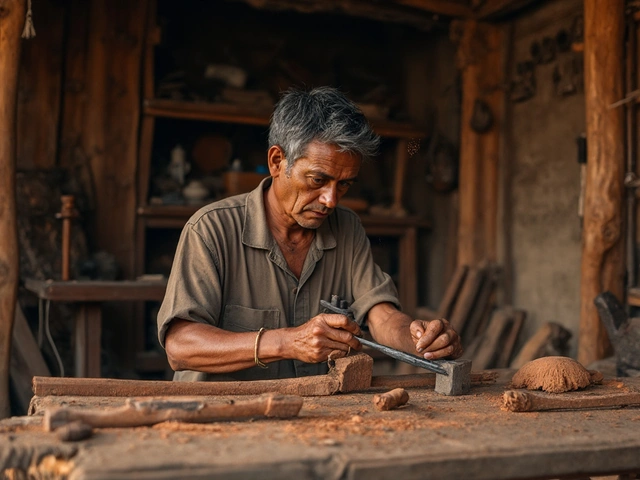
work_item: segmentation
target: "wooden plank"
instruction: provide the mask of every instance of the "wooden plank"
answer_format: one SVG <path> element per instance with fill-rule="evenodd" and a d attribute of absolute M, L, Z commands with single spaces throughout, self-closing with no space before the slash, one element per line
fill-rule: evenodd
<path fill-rule="evenodd" d="M 467 274 L 462 288 L 450 318 L 449 319 L 452 326 L 458 333 L 463 332 L 468 319 L 471 312 L 485 276 L 485 271 L 477 267 L 471 267 Z"/>
<path fill-rule="evenodd" d="M 499 350 L 513 322 L 513 312 L 511 308 L 502 308 L 494 312 L 489 323 L 487 330 L 482 336 L 482 340 L 473 358 L 473 366 L 477 369 L 484 369 L 493 367 L 499 354 Z"/>
<path fill-rule="evenodd" d="M 484 260 L 495 262 L 497 255 L 497 245 L 498 167 L 500 144 L 500 126 L 502 122 L 504 95 L 500 85 L 504 84 L 503 60 L 503 32 L 501 27 L 472 21 L 465 21 L 462 25 L 462 36 L 458 49 L 458 65 L 462 72 L 462 114 L 461 119 L 459 193 L 460 207 L 458 233 L 458 249 L 457 260 L 459 265 L 475 265 Z M 488 105 L 494 120 L 487 132 L 480 133 L 474 130 L 471 125 L 477 100 Z"/>
<path fill-rule="evenodd" d="M 39 298 L 55 301 L 77 302 L 140 301 L 162 301 L 166 288 L 166 280 L 160 281 L 146 281 L 142 280 L 126 281 L 57 281 L 49 280 L 43 281 L 31 279 L 27 279 L 24 285 L 27 289 L 37 294 Z"/>
<path fill-rule="evenodd" d="M 500 349 L 498 358 L 493 367 L 494 368 L 506 368 L 508 367 L 518 339 L 519 334 L 524 324 L 526 317 L 526 312 L 522 310 L 514 310 L 514 318 L 510 329 Z"/>
<path fill-rule="evenodd" d="M 50 169 L 55 167 L 58 151 L 58 136 L 59 128 L 62 79 L 62 60 L 64 16 L 64 4 L 51 0 L 39 1 L 36 9 L 37 37 L 23 43 L 20 68 L 17 122 L 18 139 L 16 163 L 19 169 Z M 47 21 L 38 22 L 39 18 Z"/>
<path fill-rule="evenodd" d="M 469 269 L 468 265 L 459 265 L 456 269 L 451 279 L 450 279 L 442 299 L 439 305 L 437 312 L 438 317 L 449 319 L 456 301 L 464 283 L 465 278 Z"/>
<path fill-rule="evenodd" d="M 10 416 L 9 387 L 10 353 L 18 283 L 18 244 L 17 237 L 15 172 L 16 168 L 16 108 L 18 73 L 21 43 L 20 37 L 24 21 L 25 9 L 25 0 L 0 0 L 0 84 L 0 150 L 0 419 Z"/>
<path fill-rule="evenodd" d="M 578 361 L 585 365 L 607 356 L 612 349 L 594 303 L 595 296 L 609 289 L 619 299 L 623 298 L 624 276 L 624 237 L 622 233 L 624 226 L 623 218 L 625 191 L 623 184 L 625 165 L 623 108 L 610 109 L 609 105 L 623 98 L 624 62 L 624 0 L 612 0 L 603 4 L 595 0 L 584 0 L 585 47 L 584 51 L 587 151 L 586 182 L 584 204 L 584 219 L 582 235 L 581 292 L 580 328 L 578 342 Z"/>
<path fill-rule="evenodd" d="M 521 368 L 525 363 L 538 358 L 549 355 L 562 355 L 572 333 L 557 323 L 548 322 L 538 329 L 538 331 L 527 341 L 510 364 L 510 368 L 515 369 Z"/>
<path fill-rule="evenodd" d="M 464 332 L 460 332 L 464 335 L 463 340 L 466 347 L 470 340 L 484 333 L 495 305 L 495 291 L 497 278 L 496 267 L 489 266 L 484 269 L 484 280 L 481 285 L 468 319 L 466 323 Z"/>
<path fill-rule="evenodd" d="M 34 338 L 31 330 L 25 317 L 19 305 L 16 305 L 15 316 L 12 340 L 10 375 L 11 385 L 13 392 L 21 410 L 26 413 L 28 409 L 30 401 L 33 395 L 32 390 L 32 378 L 35 376 L 51 376 L 50 371 Z"/>

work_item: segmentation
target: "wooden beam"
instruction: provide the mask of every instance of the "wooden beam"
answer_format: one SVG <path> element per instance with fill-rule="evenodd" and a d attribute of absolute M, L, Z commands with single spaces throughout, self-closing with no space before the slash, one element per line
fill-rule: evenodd
<path fill-rule="evenodd" d="M 473 11 L 470 6 L 468 1 L 442 0 L 394 0 L 395 3 L 406 6 L 430 12 L 436 14 L 445 16 L 469 18 L 473 16 Z"/>
<path fill-rule="evenodd" d="M 511 14 L 539 0 L 486 0 L 479 3 L 478 7 L 473 9 L 475 18 L 486 20 L 491 20 L 496 19 L 505 15 Z"/>
<path fill-rule="evenodd" d="M 408 8 L 413 6 L 411 0 L 372 2 L 368 0 L 320 0 L 310 1 L 288 0 L 231 0 L 238 2 L 246 3 L 257 9 L 280 10 L 290 10 L 302 13 L 312 14 L 317 13 L 335 13 L 376 20 L 391 23 L 400 23 L 413 26 L 422 30 L 430 31 L 439 20 L 433 16 L 433 10 L 422 8 Z M 458 12 L 469 11 L 469 9 L 461 9 L 455 6 L 461 3 L 445 0 L 429 0 L 432 2 L 441 6 L 445 11 Z M 442 15 L 453 16 L 455 13 L 442 13 Z M 425 3 L 416 0 L 418 4 Z M 446 4 L 453 3 L 452 7 Z M 407 5 L 402 4 L 406 1 Z"/>
<path fill-rule="evenodd" d="M 623 181 L 625 165 L 623 109 L 608 107 L 623 97 L 624 63 L 623 41 L 625 28 L 624 17 L 625 0 L 613 0 L 606 2 L 595 0 L 584 0 L 585 43 L 584 52 L 585 101 L 586 105 L 587 161 L 582 242 L 581 305 L 580 328 L 578 346 L 578 360 L 585 365 L 605 357 L 611 350 L 610 344 L 594 303 L 595 296 L 609 289 L 619 299 L 623 299 L 624 273 L 624 191 Z"/>
<path fill-rule="evenodd" d="M 20 38 L 25 18 L 25 0 L 0 0 L 0 133 L 0 198 L 0 419 L 10 416 L 9 381 L 12 335 L 18 283 L 18 251 L 15 190 L 16 140 L 16 109 L 18 76 L 21 42 Z"/>
<path fill-rule="evenodd" d="M 504 95 L 501 86 L 504 82 L 503 61 L 503 32 L 501 27 L 469 20 L 452 27 L 461 31 L 461 38 L 458 48 L 458 64 L 462 71 L 462 108 L 460 150 L 459 200 L 458 249 L 457 259 L 458 265 L 476 265 L 483 260 L 493 263 L 497 257 L 498 168 L 500 140 Z M 477 100 L 484 102 L 489 108 L 493 117 L 492 125 L 486 132 L 478 133 L 471 125 Z"/>

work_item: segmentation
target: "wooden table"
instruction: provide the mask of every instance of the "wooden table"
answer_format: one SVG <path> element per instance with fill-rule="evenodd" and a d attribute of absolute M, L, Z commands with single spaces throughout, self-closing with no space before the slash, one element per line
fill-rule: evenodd
<path fill-rule="evenodd" d="M 380 413 L 371 405 L 374 392 L 306 398 L 299 418 L 288 420 L 270 419 L 199 424 L 164 423 L 155 426 L 125 429 L 97 429 L 91 439 L 75 443 L 63 443 L 52 433 L 42 433 L 39 416 L 19 417 L 0 422 L 0 468 L 25 468 L 33 461 L 43 471 L 54 468 L 54 463 L 45 464 L 45 454 L 57 456 L 55 467 L 71 469 L 70 478 L 97 479 L 155 478 L 160 479 L 186 478 L 205 479 L 215 478 L 378 479 L 404 480 L 417 479 L 452 479 L 483 480 L 579 477 L 640 472 L 640 409 L 596 410 L 526 413 L 514 413 L 501 410 L 501 399 L 508 377 L 504 376 L 498 384 L 473 387 L 470 395 L 455 397 L 438 396 L 431 388 L 409 389 L 410 399 L 407 408 Z M 104 397 L 56 397 L 57 404 L 94 407 L 123 405 L 124 400 Z M 623 379 L 628 388 L 640 390 L 640 379 Z M 228 401 L 233 397 L 217 397 L 209 401 Z M 614 381 L 608 389 L 620 390 Z"/>
<path fill-rule="evenodd" d="M 25 285 L 28 290 L 34 293 L 41 299 L 50 301 L 69 302 L 75 304 L 75 321 L 74 332 L 75 354 L 75 377 L 100 377 L 101 336 L 102 326 L 102 318 L 101 303 L 106 302 L 163 300 L 167 281 L 58 281 L 50 280 L 44 281 L 27 279 Z"/>

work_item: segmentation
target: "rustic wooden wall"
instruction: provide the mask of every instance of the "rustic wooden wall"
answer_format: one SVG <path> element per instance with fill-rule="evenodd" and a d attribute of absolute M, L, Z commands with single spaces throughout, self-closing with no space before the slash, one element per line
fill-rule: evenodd
<path fill-rule="evenodd" d="M 44 0 L 36 3 L 36 37 L 23 42 L 19 79 L 18 106 L 18 123 L 17 166 L 21 169 L 51 169 L 57 164 L 61 93 L 65 7 L 58 1 Z"/>
<path fill-rule="evenodd" d="M 137 143 L 140 101 L 140 74 L 142 49 L 148 0 L 118 1 L 96 0 L 70 0 L 66 2 L 55 0 L 41 0 L 33 7 L 37 36 L 25 43 L 20 68 L 18 107 L 18 142 L 17 167 L 24 170 L 62 167 L 75 177 L 89 196 L 91 237 L 95 240 L 94 249 L 101 249 L 114 254 L 125 278 L 133 274 L 133 242 L 135 222 L 135 194 L 137 159 Z"/>
<path fill-rule="evenodd" d="M 148 0 L 92 0 L 88 7 L 86 2 L 73 0 L 70 4 L 68 14 L 68 46 L 66 64 L 67 73 L 64 88 L 65 97 L 62 118 L 61 141 L 63 148 L 59 165 L 87 172 L 84 176 L 88 188 L 94 195 L 96 221 L 93 228 L 96 249 L 103 249 L 114 254 L 125 278 L 130 278 L 133 272 L 135 217 L 136 154 L 140 103 L 140 74 L 142 49 Z"/>
<path fill-rule="evenodd" d="M 503 27 L 475 21 L 466 21 L 457 27 L 462 31 L 458 53 L 458 63 L 462 73 L 462 111 L 461 115 L 460 156 L 460 205 L 458 233 L 458 265 L 475 265 L 484 260 L 495 262 L 497 257 L 498 168 L 504 95 L 502 87 L 504 83 L 503 52 Z M 485 102 L 494 117 L 489 130 L 480 133 L 471 126 L 477 101 Z"/>

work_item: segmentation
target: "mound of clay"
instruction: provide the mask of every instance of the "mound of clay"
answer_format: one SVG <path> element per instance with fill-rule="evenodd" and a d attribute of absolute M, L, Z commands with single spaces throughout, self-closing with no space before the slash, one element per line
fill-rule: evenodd
<path fill-rule="evenodd" d="M 532 390 L 541 390 L 552 393 L 561 393 L 587 387 L 592 383 L 597 383 L 602 380 L 602 376 L 597 372 L 590 372 L 579 363 L 571 358 L 558 356 L 541 357 L 523 365 L 512 378 L 512 387 L 517 388 L 526 388 Z"/>

